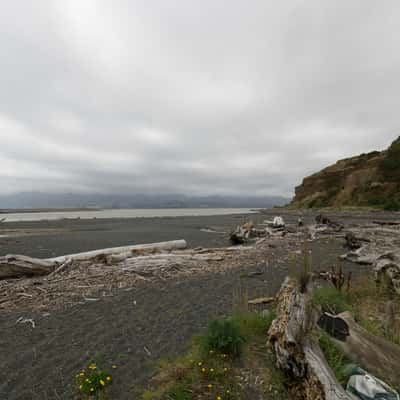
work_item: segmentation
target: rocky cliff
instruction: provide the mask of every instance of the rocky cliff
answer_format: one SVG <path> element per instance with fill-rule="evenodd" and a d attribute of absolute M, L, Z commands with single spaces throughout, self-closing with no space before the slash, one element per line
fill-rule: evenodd
<path fill-rule="evenodd" d="M 320 207 L 364 206 L 396 210 L 400 210 L 400 136 L 387 150 L 380 152 L 376 151 L 341 160 L 317 173 L 305 178 L 302 183 L 295 190 L 295 196 L 291 204 L 294 207 L 305 207 L 309 208 Z"/>

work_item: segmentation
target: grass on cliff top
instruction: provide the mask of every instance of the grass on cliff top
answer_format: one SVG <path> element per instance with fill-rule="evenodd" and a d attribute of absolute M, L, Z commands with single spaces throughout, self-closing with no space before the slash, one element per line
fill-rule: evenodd
<path fill-rule="evenodd" d="M 266 348 L 266 334 L 274 317 L 273 311 L 265 317 L 261 314 L 245 312 L 225 319 L 212 322 L 204 334 L 195 338 L 188 352 L 183 356 L 173 360 L 164 360 L 160 361 L 157 375 L 153 380 L 151 389 L 144 392 L 142 400 L 236 400 L 261 397 L 265 399 L 288 399 L 282 373 L 276 369 L 274 357 Z"/>

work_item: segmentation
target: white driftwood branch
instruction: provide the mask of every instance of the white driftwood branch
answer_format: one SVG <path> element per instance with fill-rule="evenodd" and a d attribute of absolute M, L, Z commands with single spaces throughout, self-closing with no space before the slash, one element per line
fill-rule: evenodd
<path fill-rule="evenodd" d="M 168 251 L 184 249 L 188 246 L 185 240 L 174 240 L 176 241 L 171 241 L 155 243 L 126 246 L 102 249 L 57 257 L 48 259 L 48 261 L 60 264 L 64 263 L 67 259 L 71 259 L 73 261 L 87 261 L 99 257 L 115 256 L 122 254 L 125 256 L 132 256 L 136 254 L 140 254 L 153 253 L 163 251 Z"/>

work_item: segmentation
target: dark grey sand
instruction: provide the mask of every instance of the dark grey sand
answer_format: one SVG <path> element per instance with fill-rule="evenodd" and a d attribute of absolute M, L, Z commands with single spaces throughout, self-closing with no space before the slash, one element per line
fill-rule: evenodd
<path fill-rule="evenodd" d="M 104 361 L 109 365 L 113 362 L 119 366 L 114 372 L 115 381 L 110 394 L 110 399 L 140 399 L 139 394 L 148 383 L 154 371 L 154 363 L 161 357 L 173 356 L 183 352 L 192 336 L 202 330 L 210 319 L 231 313 L 234 306 L 247 298 L 275 295 L 290 266 L 282 261 L 286 248 L 275 247 L 268 255 L 269 266 L 263 269 L 263 273 L 252 278 L 246 277 L 246 273 L 261 268 L 252 260 L 239 267 L 223 273 L 212 273 L 148 284 L 126 291 L 117 291 L 110 297 L 64 309 L 50 310 L 49 314 L 18 310 L 0 313 L 0 399 L 19 400 L 74 399 L 74 375 L 92 356 Z M 227 230 L 249 218 L 248 216 L 190 217 L 126 220 L 67 221 L 47 223 L 14 223 L 12 229 L 53 228 L 61 232 L 55 235 L 26 236 L 2 241 L 2 254 L 14 252 L 43 257 L 98 248 L 181 238 L 186 238 L 190 246 L 223 246 L 228 244 L 226 235 L 202 232 L 201 228 L 211 227 L 220 230 Z M 327 239 L 312 242 L 313 264 L 317 270 L 329 268 L 343 252 L 342 239 Z M 348 224 L 364 223 L 372 219 L 393 218 L 393 214 L 336 215 Z M 15 324 L 18 317 L 33 318 L 36 324 L 34 330 L 30 324 Z M 345 269 L 363 273 L 367 267 L 345 264 Z M 298 218 L 298 213 L 285 213 L 284 218 L 292 221 Z M 266 215 L 251 215 L 254 221 L 265 219 Z M 311 221 L 315 214 L 306 214 L 304 219 Z M 278 212 L 274 211 L 267 218 Z"/>

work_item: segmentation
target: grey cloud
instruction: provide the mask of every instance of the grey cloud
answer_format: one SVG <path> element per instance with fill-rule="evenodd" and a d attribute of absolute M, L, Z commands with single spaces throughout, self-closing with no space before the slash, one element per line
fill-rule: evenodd
<path fill-rule="evenodd" d="M 0 182 L 4 193 L 24 190 L 106 192 L 181 192 L 185 194 L 251 194 L 290 195 L 302 177 L 340 158 L 366 151 L 384 148 L 399 134 L 398 106 L 400 55 L 398 51 L 400 8 L 397 1 L 289 1 L 282 4 L 262 1 L 100 1 L 17 1 L 0 4 L 0 45 L 2 60 L 0 64 Z"/>

